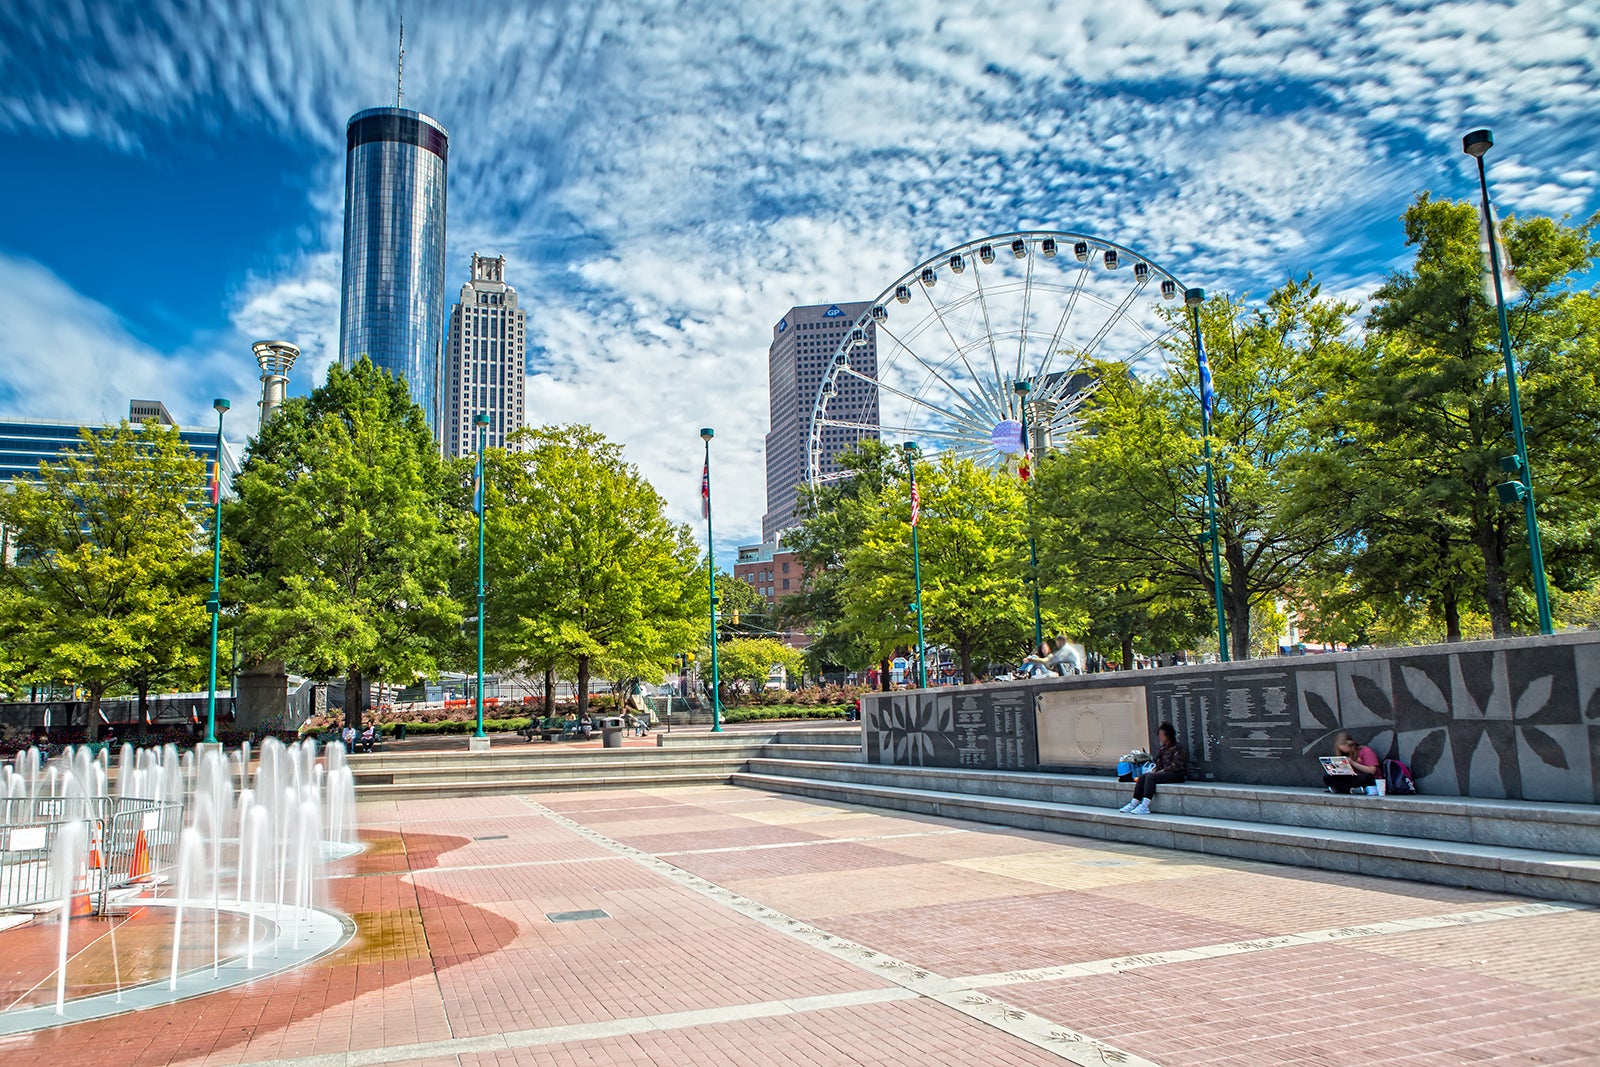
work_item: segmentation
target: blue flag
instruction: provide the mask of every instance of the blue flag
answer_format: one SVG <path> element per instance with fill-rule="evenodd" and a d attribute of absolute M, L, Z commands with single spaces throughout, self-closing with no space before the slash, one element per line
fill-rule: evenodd
<path fill-rule="evenodd" d="M 474 489 L 472 509 L 474 514 L 483 514 L 484 498 L 483 471 L 483 458 L 481 452 L 477 459 L 474 477 Z"/>
<path fill-rule="evenodd" d="M 1203 344 L 1198 344 L 1197 348 L 1200 383 L 1200 392 L 1203 411 L 1207 420 L 1212 417 L 1214 406 L 1214 390 L 1211 372 Z"/>

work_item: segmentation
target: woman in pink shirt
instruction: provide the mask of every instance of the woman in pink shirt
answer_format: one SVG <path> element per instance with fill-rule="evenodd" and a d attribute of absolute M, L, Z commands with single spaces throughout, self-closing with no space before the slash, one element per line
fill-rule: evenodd
<path fill-rule="evenodd" d="M 1358 745 L 1347 731 L 1338 735 L 1335 744 L 1335 755 L 1347 757 L 1355 774 L 1351 775 L 1324 774 L 1323 779 L 1324 785 L 1333 792 L 1347 794 L 1354 789 L 1364 789 L 1375 784 L 1380 770 L 1380 759 L 1373 749 L 1365 745 Z"/>

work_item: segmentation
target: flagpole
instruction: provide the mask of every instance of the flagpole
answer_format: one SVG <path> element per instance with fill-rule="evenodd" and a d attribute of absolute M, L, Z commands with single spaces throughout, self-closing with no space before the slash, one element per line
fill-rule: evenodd
<path fill-rule="evenodd" d="M 212 490 L 214 509 L 213 583 L 207 606 L 210 617 L 210 665 L 205 744 L 215 744 L 216 700 L 220 605 L 220 551 L 221 543 L 220 466 L 224 444 L 223 431 L 223 419 L 231 404 L 226 398 L 216 398 L 212 404 L 218 416 L 217 446 L 213 469 Z"/>
<path fill-rule="evenodd" d="M 920 504 L 915 477 L 915 459 L 918 453 L 918 447 L 915 442 L 908 442 L 902 447 L 907 462 L 912 506 L 911 525 L 911 542 L 913 561 L 915 597 L 913 607 L 917 623 L 919 688 L 927 689 L 926 650 L 922 585 L 920 575 L 920 556 L 918 540 L 918 532 Z"/>
<path fill-rule="evenodd" d="M 710 630 L 712 673 L 712 732 L 722 732 L 721 720 L 717 630 L 717 598 L 715 584 L 715 565 L 710 496 L 709 459 L 709 445 L 714 435 L 714 428 L 706 427 L 699 431 L 705 445 L 705 454 L 702 484 L 702 501 L 707 530 L 708 556 L 708 582 L 710 605 Z"/>
<path fill-rule="evenodd" d="M 474 508 L 477 512 L 478 526 L 477 613 L 476 729 L 472 741 L 480 749 L 489 747 L 484 725 L 484 689 L 485 573 L 485 536 L 486 484 L 484 461 L 486 430 L 490 420 L 488 414 L 479 414 L 473 418 L 478 427 L 477 474 L 475 481 Z"/>
<path fill-rule="evenodd" d="M 1201 381 L 1202 429 L 1204 444 L 1208 522 L 1209 526 L 1206 536 L 1211 545 L 1214 602 L 1216 618 L 1220 661 L 1226 662 L 1230 660 L 1217 523 L 1217 513 L 1212 454 L 1210 419 L 1213 393 L 1209 386 L 1211 376 L 1204 349 L 1199 310 L 1205 299 L 1204 289 L 1193 288 L 1185 290 L 1185 302 L 1190 311 Z"/>
<path fill-rule="evenodd" d="M 1501 349 L 1505 366 L 1516 455 L 1502 459 L 1502 469 L 1518 477 L 1496 488 L 1503 503 L 1521 502 L 1524 508 L 1528 544 L 1541 634 L 1553 634 L 1553 620 L 1549 601 L 1538 519 L 1520 405 L 1516 367 L 1510 342 L 1498 244 L 1486 180 L 1485 153 L 1493 144 L 1492 132 L 1485 129 L 1471 132 L 1463 138 L 1463 151 L 1475 157 L 1479 176 L 1483 226 L 1487 234 Z"/>

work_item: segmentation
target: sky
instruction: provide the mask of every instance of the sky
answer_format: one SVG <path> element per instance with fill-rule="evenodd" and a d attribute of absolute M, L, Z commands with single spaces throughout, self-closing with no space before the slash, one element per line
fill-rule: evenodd
<path fill-rule="evenodd" d="M 528 316 L 530 423 L 586 421 L 624 445 L 681 521 L 699 521 L 700 426 L 713 426 L 719 557 L 761 537 L 770 331 L 790 306 L 869 298 L 928 255 L 988 234 L 1033 228 L 1088 232 L 1140 250 L 1197 286 L 1255 296 L 1312 270 L 1328 291 L 1359 298 L 1409 260 L 1398 218 L 1415 195 L 1475 196 L 1475 169 L 1459 147 L 1464 131 L 1493 127 L 1490 180 L 1500 214 L 1591 214 L 1600 202 L 1600 2 L 1432 0 L 1388 4 L 1293 0 L 871 0 L 781 4 L 736 0 L 453 0 L 443 3 L 348 0 L 7 0 L 0 16 L 0 415 L 89 420 L 124 417 L 130 397 L 163 399 L 182 423 L 208 424 L 212 396 L 233 398 L 229 436 L 240 444 L 255 429 L 253 339 L 284 338 L 302 347 L 290 391 L 307 392 L 337 357 L 345 122 L 357 109 L 394 103 L 398 20 L 405 14 L 404 104 L 434 116 L 451 131 L 446 292 L 459 290 L 474 252 L 502 256 Z"/>

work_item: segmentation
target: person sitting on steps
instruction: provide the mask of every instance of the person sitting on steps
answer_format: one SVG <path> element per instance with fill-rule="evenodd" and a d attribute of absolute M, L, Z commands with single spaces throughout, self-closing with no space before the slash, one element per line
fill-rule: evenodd
<path fill-rule="evenodd" d="M 1187 758 L 1186 749 L 1176 741 L 1175 730 L 1171 723 L 1163 722 L 1158 728 L 1159 749 L 1154 759 L 1155 769 L 1138 776 L 1135 781 L 1134 799 L 1118 810 L 1123 813 L 1141 815 L 1150 813 L 1150 800 L 1155 796 L 1157 784 L 1174 784 L 1183 782 L 1186 776 Z"/>
<path fill-rule="evenodd" d="M 1323 785 L 1334 793 L 1347 794 L 1358 789 L 1363 791 L 1376 783 L 1381 767 L 1380 758 L 1373 749 L 1365 745 L 1357 745 L 1350 733 L 1342 731 L 1336 739 L 1334 755 L 1348 757 L 1353 774 L 1324 774 Z"/>

